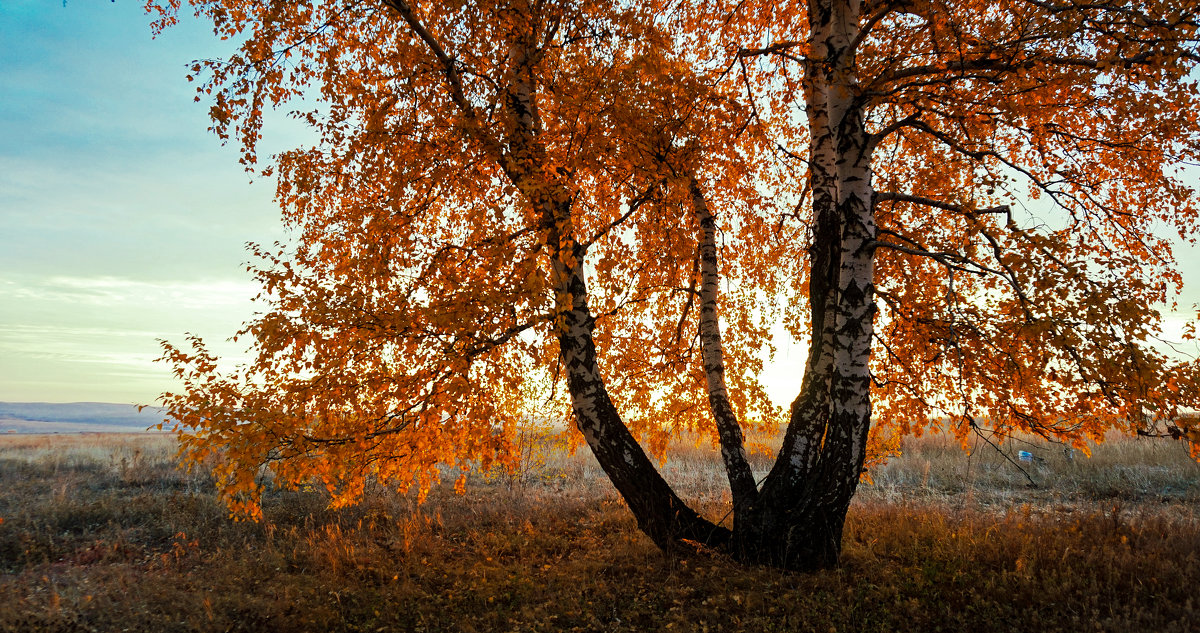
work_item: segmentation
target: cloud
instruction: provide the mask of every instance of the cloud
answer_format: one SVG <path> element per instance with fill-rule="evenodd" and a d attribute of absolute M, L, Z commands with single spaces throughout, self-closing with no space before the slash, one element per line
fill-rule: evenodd
<path fill-rule="evenodd" d="M 41 276 L 8 274 L 0 277 L 0 400 L 68 401 L 90 399 L 148 402 L 163 390 L 175 387 L 168 367 L 154 362 L 160 353 L 159 339 L 181 340 L 185 331 L 200 334 L 220 356 L 231 363 L 244 361 L 244 346 L 225 341 L 253 314 L 255 286 L 248 281 L 214 279 L 208 280 L 150 281 L 105 276 L 93 277 Z"/>
<path fill-rule="evenodd" d="M 13 279 L 10 275 L 8 279 L 0 278 L 0 295 L 17 301 L 58 302 L 74 304 L 111 306 L 124 304 L 128 305 L 169 306 L 185 309 L 207 309 L 246 305 L 248 299 L 257 293 L 257 287 L 249 281 L 217 280 L 182 281 L 148 281 L 105 276 L 88 277 L 53 276 L 42 278 Z"/>

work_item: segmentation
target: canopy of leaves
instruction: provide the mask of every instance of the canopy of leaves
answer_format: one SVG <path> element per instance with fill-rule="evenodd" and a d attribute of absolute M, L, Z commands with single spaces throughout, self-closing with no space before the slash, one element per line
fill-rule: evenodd
<path fill-rule="evenodd" d="M 212 99 L 213 132 L 240 145 L 247 168 L 256 169 L 265 112 L 282 109 L 313 128 L 314 144 L 274 156 L 262 173 L 278 177 L 278 199 L 295 243 L 254 252 L 266 310 L 242 330 L 256 357 L 245 367 L 223 372 L 199 340 L 164 350 L 185 388 L 162 399 L 184 426 L 184 448 L 194 461 L 220 455 L 219 476 L 236 512 L 255 514 L 263 463 L 287 486 L 320 480 L 341 504 L 355 500 L 368 476 L 396 485 L 427 487 L 446 463 L 464 469 L 514 463 L 513 434 L 525 421 L 568 418 L 555 333 L 559 319 L 547 233 L 566 230 L 583 246 L 603 375 L 632 430 L 656 451 L 683 429 L 713 434 L 697 340 L 698 225 L 687 203 L 689 177 L 702 181 L 721 228 L 722 317 L 731 394 L 743 423 L 768 429 L 784 419 L 757 383 L 779 318 L 799 338 L 807 336 L 808 249 L 811 245 L 804 78 L 823 53 L 811 49 L 804 8 L 784 3 L 473 2 L 192 0 L 192 10 L 242 47 L 230 59 L 195 62 L 200 99 Z M 977 425 L 1040 432 L 1080 445 L 1114 427 L 1137 428 L 1200 404 L 1197 364 L 1178 364 L 1154 348 L 1163 306 L 1179 287 L 1168 231 L 1194 245 L 1199 209 L 1183 168 L 1198 160 L 1197 2 L 902 1 L 866 4 L 851 96 L 867 115 L 878 221 L 875 431 L 910 433 L 949 417 L 962 435 Z M 551 186 L 570 192 L 571 225 L 549 227 L 532 202 Z M 163 28 L 181 11 L 178 1 L 149 0 Z"/>

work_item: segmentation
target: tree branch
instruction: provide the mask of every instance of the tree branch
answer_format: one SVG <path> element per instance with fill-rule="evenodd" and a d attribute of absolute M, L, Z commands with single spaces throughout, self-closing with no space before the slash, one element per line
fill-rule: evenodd
<path fill-rule="evenodd" d="M 487 134 L 479 121 L 476 111 L 466 96 L 461 76 L 456 68 L 454 59 L 450 56 L 433 35 L 423 24 L 406 0 L 384 0 L 385 4 L 395 10 L 409 27 L 426 45 L 438 62 L 449 90 L 449 95 L 467 122 L 472 136 L 484 143 L 486 149 L 500 165 L 507 166 L 508 161 L 500 143 Z"/>
<path fill-rule="evenodd" d="M 650 185 L 640 193 L 635 196 L 626 203 L 627 211 L 617 218 L 600 229 L 589 239 L 580 245 L 586 250 L 594 243 L 613 229 L 624 223 L 644 204 L 649 201 L 661 186 L 666 182 L 664 178 L 650 184 Z"/>
<path fill-rule="evenodd" d="M 914 195 L 896 192 L 876 192 L 875 197 L 875 202 L 885 202 L 890 201 L 903 202 L 936 208 L 944 210 L 968 215 L 981 214 L 1002 214 L 1011 216 L 1011 209 L 1009 205 L 1002 205 L 980 209 L 973 209 L 959 205 Z"/>
<path fill-rule="evenodd" d="M 807 61 L 790 53 L 792 49 L 802 46 L 804 42 L 788 40 L 776 43 L 766 47 L 750 49 L 745 48 L 739 49 L 737 56 L 742 59 L 750 57 L 765 55 L 776 55 L 788 59 L 797 63 L 806 65 Z"/>
<path fill-rule="evenodd" d="M 874 248 L 886 248 L 911 255 L 924 257 L 935 260 L 950 270 L 958 270 L 965 273 L 983 276 L 989 273 L 999 274 L 999 272 L 984 266 L 956 253 L 929 251 L 916 248 L 912 248 L 880 240 L 873 240 L 868 246 Z"/>

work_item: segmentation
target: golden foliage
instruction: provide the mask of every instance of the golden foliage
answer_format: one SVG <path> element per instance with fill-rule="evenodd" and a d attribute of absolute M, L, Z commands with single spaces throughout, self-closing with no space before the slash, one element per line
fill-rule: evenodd
<path fill-rule="evenodd" d="M 262 173 L 278 177 L 278 199 L 295 243 L 254 250 L 265 310 L 240 332 L 256 355 L 249 365 L 226 372 L 198 339 L 163 348 L 184 388 L 162 396 L 193 464 L 210 461 L 235 514 L 254 517 L 266 475 L 285 487 L 318 483 L 334 492 L 334 506 L 355 501 L 368 479 L 427 490 L 445 464 L 462 470 L 516 467 L 516 430 L 531 420 L 570 420 L 556 338 L 581 298 L 563 292 L 562 269 L 585 269 L 602 373 L 630 428 L 657 453 L 679 430 L 713 433 L 698 350 L 696 221 L 686 203 L 688 173 L 700 175 L 720 222 L 726 366 L 739 418 L 770 429 L 782 417 L 756 380 L 772 350 L 769 328 L 781 317 L 797 338 L 806 336 L 810 212 L 802 82 L 807 67 L 827 62 L 811 45 L 803 8 L 784 3 L 402 2 L 191 0 L 191 8 L 241 48 L 228 59 L 196 62 L 199 98 L 212 101 L 213 132 L 240 145 L 247 168 L 256 169 L 265 112 L 279 108 L 312 128 L 315 143 L 274 156 Z M 856 48 L 856 95 L 870 133 L 879 243 L 875 277 L 880 309 L 873 363 L 876 436 L 911 433 L 949 416 L 962 437 L 976 425 L 1054 435 L 1079 447 L 1114 427 L 1134 429 L 1200 404 L 1200 366 L 1174 363 L 1152 346 L 1161 322 L 1160 307 L 1181 284 L 1163 228 L 1193 241 L 1198 219 L 1196 196 L 1177 167 L 1199 159 L 1196 1 L 1077 6 L 1051 2 L 869 2 Z M 177 0 L 148 0 L 165 28 L 181 9 Z"/>

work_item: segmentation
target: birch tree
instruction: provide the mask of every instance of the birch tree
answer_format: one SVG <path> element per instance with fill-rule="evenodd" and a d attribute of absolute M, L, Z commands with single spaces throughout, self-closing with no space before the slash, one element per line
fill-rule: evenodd
<path fill-rule="evenodd" d="M 862 474 L 872 434 L 902 434 L 945 423 L 956 433 L 1028 431 L 1081 446 L 1113 428 L 1152 433 L 1157 424 L 1188 434 L 1178 408 L 1200 405 L 1196 363 L 1175 363 L 1153 347 L 1161 305 L 1179 285 L 1165 229 L 1191 240 L 1197 224 L 1195 193 L 1176 169 L 1197 159 L 1196 3 L 919 2 L 697 3 L 515 2 L 423 3 L 401 0 L 302 2 L 195 0 L 191 7 L 242 48 L 230 59 L 196 62 L 201 99 L 211 99 L 215 133 L 240 145 L 246 165 L 257 168 L 264 112 L 284 109 L 313 128 L 317 143 L 280 154 L 260 170 L 279 178 L 278 199 L 296 242 L 276 249 L 255 248 L 266 311 L 243 329 L 256 359 L 238 370 L 222 371 L 199 339 L 163 348 L 185 388 L 163 396 L 190 460 L 217 462 L 218 483 L 234 512 L 256 517 L 264 464 L 282 486 L 322 482 L 336 505 L 355 502 L 368 479 L 426 490 L 447 464 L 469 470 L 513 463 L 515 431 L 524 419 L 558 409 L 574 426 L 649 538 L 663 549 L 713 546 L 747 562 L 810 570 L 836 564 L 846 512 Z M 733 499 L 730 526 L 700 515 L 663 479 L 651 457 L 682 431 L 706 432 L 719 447 Z M 777 317 L 810 349 L 788 412 L 773 410 L 758 381 Z M 746 430 L 784 428 L 774 466 L 756 475 L 746 459 Z M 179 5 L 151 1 L 162 28 L 175 18 Z M 1032 196 L 1045 207 L 1020 208 Z"/>

